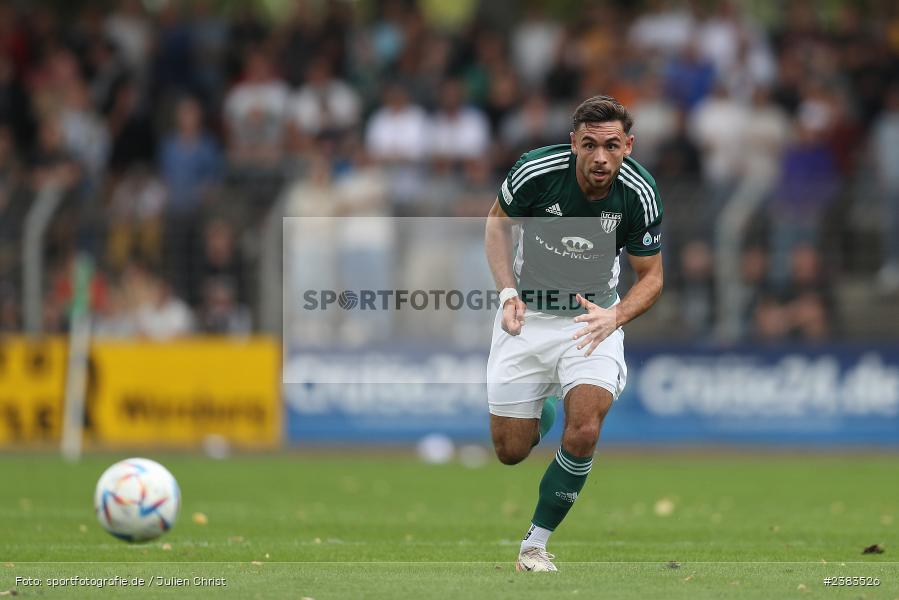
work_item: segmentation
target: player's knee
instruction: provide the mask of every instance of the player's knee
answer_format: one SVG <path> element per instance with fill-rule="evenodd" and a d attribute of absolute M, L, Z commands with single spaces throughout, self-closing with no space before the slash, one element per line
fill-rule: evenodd
<path fill-rule="evenodd" d="M 572 450 L 578 455 L 584 455 L 592 451 L 595 446 L 599 436 L 600 426 L 599 422 L 588 422 L 567 427 L 564 434 L 564 444 L 568 449 Z"/>
<path fill-rule="evenodd" d="M 530 451 L 530 447 L 519 444 L 511 443 L 495 443 L 495 451 L 497 456 L 501 463 L 508 465 L 514 465 L 519 463 L 527 457 Z"/>

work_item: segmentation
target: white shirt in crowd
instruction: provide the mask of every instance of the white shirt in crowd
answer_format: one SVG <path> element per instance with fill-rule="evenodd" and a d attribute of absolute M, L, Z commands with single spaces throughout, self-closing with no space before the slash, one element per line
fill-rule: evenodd
<path fill-rule="evenodd" d="M 333 79 L 323 86 L 304 85 L 291 97 L 288 109 L 289 118 L 302 132 L 313 135 L 330 128 L 345 130 L 358 124 L 361 112 L 361 101 L 355 90 L 343 81 Z"/>
<path fill-rule="evenodd" d="M 284 82 L 277 80 L 262 82 L 246 82 L 236 85 L 225 98 L 224 112 L 230 134 L 239 143 L 276 143 L 281 139 L 289 96 L 289 88 Z"/>
<path fill-rule="evenodd" d="M 472 107 L 463 107 L 453 114 L 438 112 L 435 116 L 431 130 L 432 150 L 432 156 L 453 159 L 474 159 L 483 156 L 487 151 L 489 144 L 489 125 L 485 116 L 480 110 Z"/>
<path fill-rule="evenodd" d="M 426 147 L 425 138 L 428 120 L 426 113 L 423 109 L 413 104 L 409 104 L 399 110 L 383 107 L 377 110 L 370 119 L 366 133 L 366 147 L 374 158 L 384 160 L 396 160 L 419 161 L 425 157 Z"/>

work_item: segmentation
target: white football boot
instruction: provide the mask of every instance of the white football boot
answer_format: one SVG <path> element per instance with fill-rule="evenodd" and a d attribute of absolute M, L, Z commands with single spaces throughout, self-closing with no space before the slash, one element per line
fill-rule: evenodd
<path fill-rule="evenodd" d="M 537 547 L 531 547 L 520 552 L 516 565 L 516 571 L 551 572 L 558 572 L 557 568 L 551 561 L 556 557 L 552 554 L 547 553 L 545 549 Z"/>

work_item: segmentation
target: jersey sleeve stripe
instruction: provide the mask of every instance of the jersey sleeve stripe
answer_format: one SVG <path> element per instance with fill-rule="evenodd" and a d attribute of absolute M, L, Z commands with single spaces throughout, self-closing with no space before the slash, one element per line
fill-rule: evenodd
<path fill-rule="evenodd" d="M 644 191 L 625 177 L 623 171 L 619 171 L 620 179 L 622 183 L 636 192 L 644 209 L 645 226 L 648 227 L 651 221 L 650 216 L 650 211 Z"/>
<path fill-rule="evenodd" d="M 655 200 L 655 196 L 654 192 L 649 184 L 631 168 L 627 164 L 622 164 L 622 176 L 626 178 L 632 183 L 638 186 L 644 193 L 649 210 L 649 214 L 650 220 L 654 220 L 658 215 L 658 209 Z"/>
<path fill-rule="evenodd" d="M 560 153 L 540 158 L 523 164 L 519 169 L 510 179 L 510 183 L 514 186 L 523 176 L 529 172 L 551 163 L 557 163 L 564 159 L 566 162 L 571 151 L 566 151 Z"/>
<path fill-rule="evenodd" d="M 507 205 L 510 205 L 513 199 L 513 196 L 508 186 L 508 180 L 504 180 L 501 189 L 502 196 L 505 201 Z"/>
<path fill-rule="evenodd" d="M 653 220 L 659 216 L 658 206 L 653 188 L 646 179 L 626 163 L 622 163 L 622 169 L 629 173 L 635 182 L 645 189 L 651 202 L 650 202 L 653 214 L 652 216 Z"/>
<path fill-rule="evenodd" d="M 568 167 L 566 159 L 565 163 L 559 165 L 546 167 L 546 168 L 535 171 L 529 174 L 512 187 L 513 194 L 517 192 L 520 187 L 529 180 L 537 176 L 551 171 L 566 170 Z"/>

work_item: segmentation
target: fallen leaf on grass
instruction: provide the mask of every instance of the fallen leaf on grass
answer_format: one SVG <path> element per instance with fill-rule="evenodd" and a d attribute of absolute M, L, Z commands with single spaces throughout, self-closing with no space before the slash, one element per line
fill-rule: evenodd
<path fill-rule="evenodd" d="M 681 567 L 681 563 L 672 560 L 667 563 L 667 568 L 672 569 L 677 569 Z"/>
<path fill-rule="evenodd" d="M 264 564 L 260 561 L 251 561 L 251 565 L 257 566 L 261 566 Z"/>
<path fill-rule="evenodd" d="M 163 551 L 171 551 L 172 549 L 172 545 L 169 543 L 164 543 L 161 548 L 162 548 Z"/>
<path fill-rule="evenodd" d="M 15 590 L 6 590 L 4 591 L 0 591 L 0 596 L 15 596 L 19 593 Z"/>
<path fill-rule="evenodd" d="M 665 517 L 670 516 L 674 512 L 675 508 L 675 503 L 671 499 L 667 498 L 660 498 L 654 505 L 654 513 L 658 516 Z"/>
<path fill-rule="evenodd" d="M 196 512 L 192 514 L 192 519 L 195 524 L 202 525 L 208 525 L 208 517 L 204 513 Z"/>
<path fill-rule="evenodd" d="M 692 580 L 693 579 L 693 575 L 689 575 L 691 576 L 688 576 L 682 581 L 687 582 L 688 582 Z"/>
<path fill-rule="evenodd" d="M 800 583 L 797 587 L 797 590 L 803 592 L 807 591 L 807 586 L 804 584 Z"/>
<path fill-rule="evenodd" d="M 863 549 L 862 554 L 881 554 L 886 551 L 878 544 L 874 544 Z"/>

